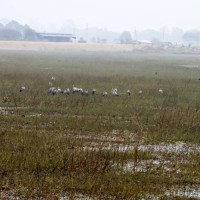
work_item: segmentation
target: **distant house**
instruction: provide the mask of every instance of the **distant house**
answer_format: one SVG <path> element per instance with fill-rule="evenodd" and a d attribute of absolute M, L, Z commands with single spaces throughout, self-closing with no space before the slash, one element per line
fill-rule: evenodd
<path fill-rule="evenodd" d="M 38 33 L 39 36 L 41 36 L 37 39 L 39 40 L 51 42 L 72 42 L 74 38 L 75 39 L 77 38 L 72 34 L 67 34 L 51 33 Z"/>

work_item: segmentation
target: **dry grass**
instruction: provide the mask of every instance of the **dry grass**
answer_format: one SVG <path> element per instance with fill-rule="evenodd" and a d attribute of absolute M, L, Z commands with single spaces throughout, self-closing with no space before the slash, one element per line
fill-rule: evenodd
<path fill-rule="evenodd" d="M 181 53 L 185 53 L 198 54 L 200 51 L 199 47 L 191 47 L 193 48 L 178 46 L 179 45 L 169 46 L 158 45 L 146 44 L 135 45 L 127 44 L 99 44 L 93 43 L 95 44 L 89 43 L 90 44 L 84 43 L 66 43 L 60 42 L 62 43 L 46 42 L 40 42 L 20 41 L 0 41 L 0 49 L 3 50 L 13 50 L 34 51 L 71 51 L 80 52 L 84 51 L 97 52 L 130 52 L 134 51 L 145 52 L 166 52 Z"/>
<path fill-rule="evenodd" d="M 132 51 L 133 45 L 112 44 L 97 44 L 69 43 L 60 43 L 40 42 L 30 42 L 24 41 L 26 42 L 20 41 L 0 41 L 0 49 L 9 50 L 24 50 L 41 51 L 45 51 L 47 50 L 52 51 L 56 50 L 63 51 L 108 51 L 112 52 L 119 51 Z"/>

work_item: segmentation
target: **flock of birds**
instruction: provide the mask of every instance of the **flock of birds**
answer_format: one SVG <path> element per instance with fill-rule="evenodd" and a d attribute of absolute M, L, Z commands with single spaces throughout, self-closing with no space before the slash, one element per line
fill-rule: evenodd
<path fill-rule="evenodd" d="M 53 76 L 52 78 L 51 76 L 51 81 L 49 83 L 49 93 L 53 95 L 60 93 L 66 95 L 70 95 L 70 90 L 71 89 L 67 88 L 63 90 L 61 88 L 57 88 L 52 85 L 54 85 L 53 82 L 55 82 L 56 78 Z M 81 88 L 76 87 L 73 85 L 72 89 L 72 93 L 75 94 L 75 93 L 79 93 L 84 96 L 88 96 L 89 95 L 89 91 L 87 90 L 85 90 Z M 111 90 L 111 94 L 115 96 L 119 96 L 118 91 L 118 89 L 116 88 L 112 88 Z M 24 86 L 22 86 L 19 91 L 22 92 L 24 92 L 26 89 L 26 87 Z M 104 91 L 101 95 L 104 97 L 108 95 L 108 92 L 106 91 Z M 94 87 L 91 92 L 92 95 L 94 95 L 96 94 L 96 90 Z M 131 94 L 131 92 L 128 88 L 127 93 L 128 96 L 132 95 Z M 161 88 L 157 91 L 162 94 L 164 91 Z M 139 90 L 138 93 L 140 95 L 144 92 L 141 90 Z"/>

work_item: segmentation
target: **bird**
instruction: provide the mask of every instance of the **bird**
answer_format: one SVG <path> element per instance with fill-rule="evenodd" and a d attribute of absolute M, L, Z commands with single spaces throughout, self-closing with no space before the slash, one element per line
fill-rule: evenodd
<path fill-rule="evenodd" d="M 85 90 L 81 91 L 82 96 L 83 95 L 87 95 L 86 96 L 89 94 L 88 90 Z"/>
<path fill-rule="evenodd" d="M 73 93 L 75 93 L 80 91 L 80 88 L 78 88 L 73 85 L 72 89 L 73 91 Z"/>
<path fill-rule="evenodd" d="M 58 91 L 55 89 L 52 91 L 52 95 L 55 95 Z"/>
<path fill-rule="evenodd" d="M 164 92 L 160 87 L 159 92 L 160 93 L 162 94 Z"/>
<path fill-rule="evenodd" d="M 140 95 L 144 92 L 141 90 L 139 90 L 138 93 Z"/>
<path fill-rule="evenodd" d="M 64 90 L 63 93 L 63 94 L 68 95 L 70 94 L 70 89 L 68 88 Z"/>
<path fill-rule="evenodd" d="M 131 93 L 129 89 L 128 88 L 127 93 L 130 97 Z"/>
<path fill-rule="evenodd" d="M 26 89 L 25 86 L 22 86 L 19 91 L 20 92 L 26 91 L 24 90 Z"/>
<path fill-rule="evenodd" d="M 94 87 L 92 90 L 92 94 L 93 96 L 96 92 L 96 89 Z"/>
<path fill-rule="evenodd" d="M 156 75 L 159 73 L 155 72 L 155 76 Z"/>
<path fill-rule="evenodd" d="M 112 89 L 114 88 L 112 88 L 111 93 L 115 96 L 119 96 L 118 93 L 118 92 L 117 88 Z"/>
<path fill-rule="evenodd" d="M 53 83 L 51 82 L 49 82 L 49 86 L 52 87 L 53 85 Z"/>
<path fill-rule="evenodd" d="M 55 87 L 50 87 L 49 89 L 49 93 L 52 93 L 55 89 Z"/>
<path fill-rule="evenodd" d="M 51 78 L 52 81 L 55 81 L 56 79 L 53 75 Z"/>
<path fill-rule="evenodd" d="M 52 87 L 49 89 L 49 93 L 53 95 L 55 95 L 58 91 L 54 88 L 56 87 Z"/>
<path fill-rule="evenodd" d="M 108 94 L 105 90 L 102 94 L 103 97 L 107 96 L 107 94 Z"/>
<path fill-rule="evenodd" d="M 58 88 L 57 91 L 59 93 L 63 93 L 62 89 Z"/>

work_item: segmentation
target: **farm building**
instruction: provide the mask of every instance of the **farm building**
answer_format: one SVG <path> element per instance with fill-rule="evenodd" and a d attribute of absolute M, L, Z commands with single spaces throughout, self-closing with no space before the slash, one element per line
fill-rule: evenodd
<path fill-rule="evenodd" d="M 74 38 L 75 39 L 77 38 L 72 34 L 67 34 L 51 33 L 38 33 L 40 37 L 40 40 L 51 42 L 72 42 Z"/>

